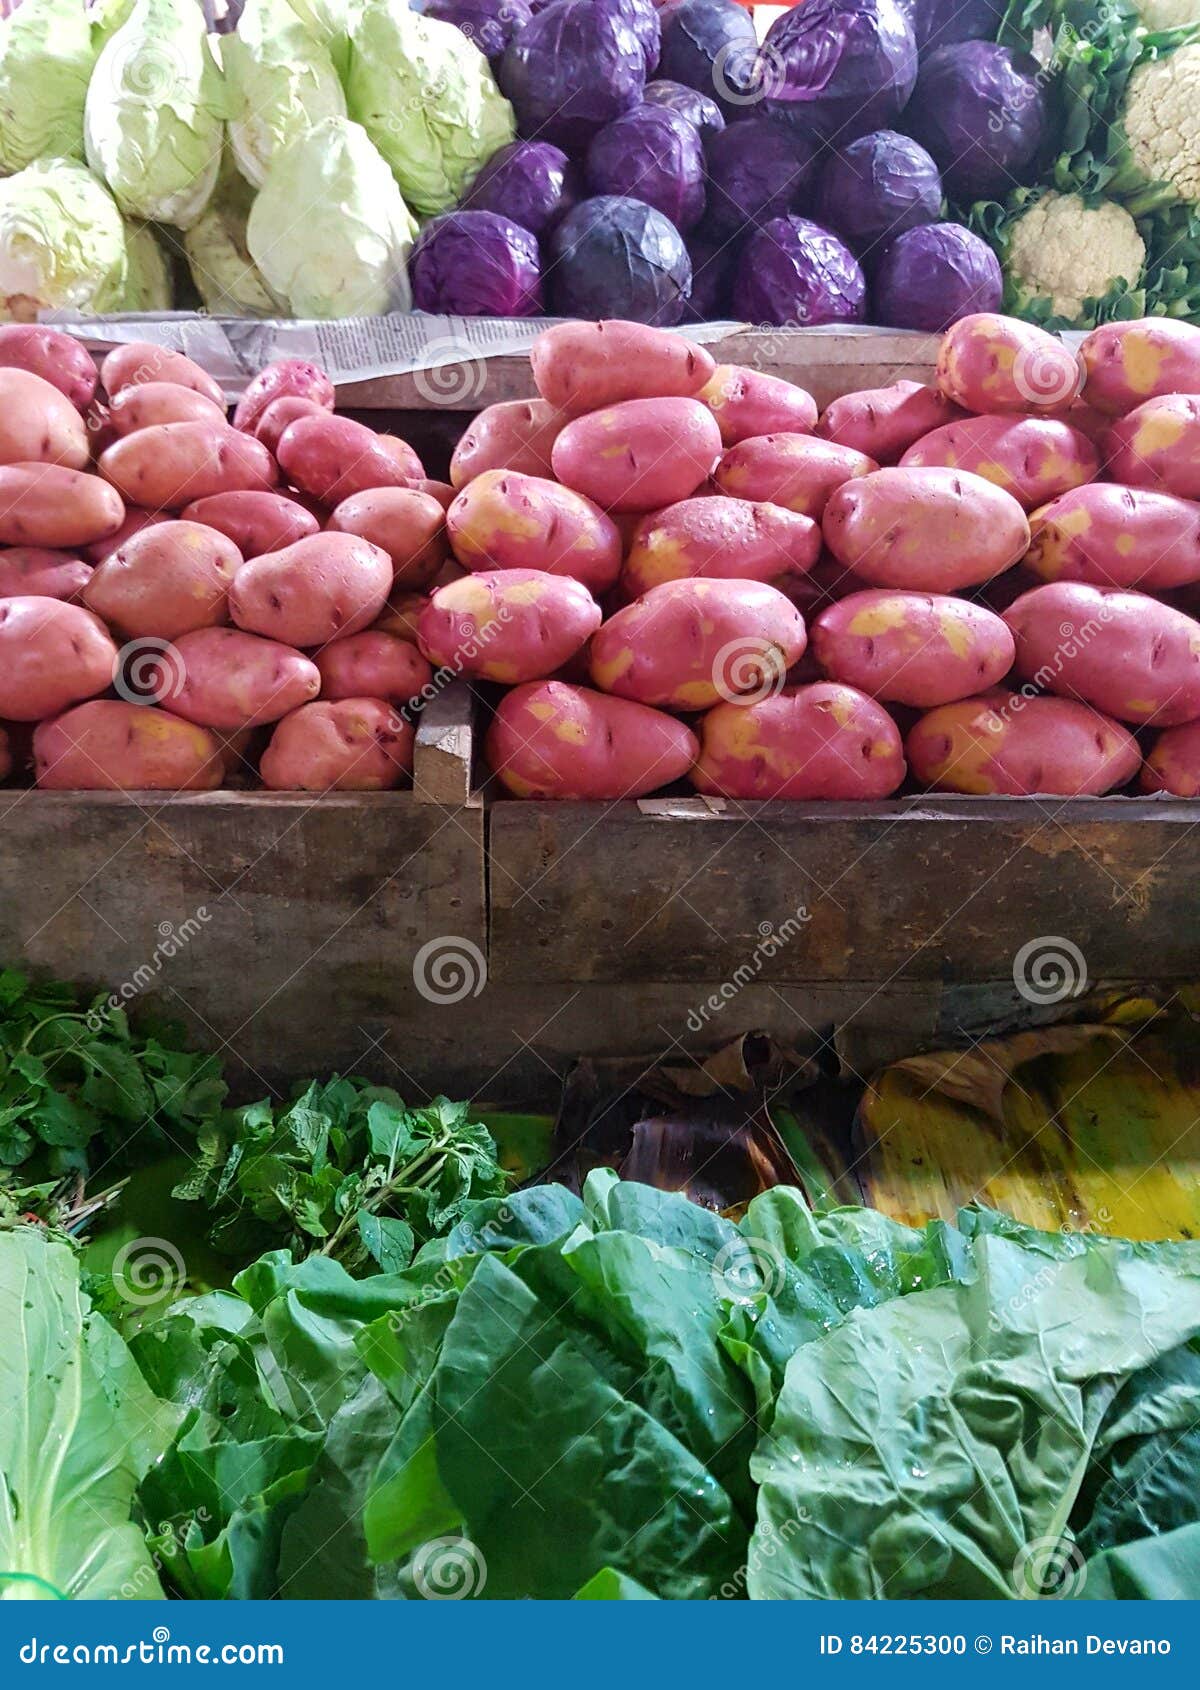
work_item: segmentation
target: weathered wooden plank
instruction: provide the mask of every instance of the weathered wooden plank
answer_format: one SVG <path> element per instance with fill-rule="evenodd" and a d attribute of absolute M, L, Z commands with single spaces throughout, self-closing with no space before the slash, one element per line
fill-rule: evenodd
<path fill-rule="evenodd" d="M 1011 980 L 1019 951 L 1037 938 L 1063 936 L 1080 949 L 1092 979 L 1200 977 L 1200 936 L 1194 889 L 1200 870 L 1200 803 L 1180 801 L 916 798 L 879 804 L 744 804 L 681 800 L 607 806 L 495 803 L 489 825 L 491 968 L 495 981 L 739 980 L 829 982 L 854 980 L 976 982 Z"/>
<path fill-rule="evenodd" d="M 455 682 L 430 698 L 422 707 L 418 720 L 414 757 L 413 795 L 418 802 L 463 805 L 472 799 L 474 696 L 469 686 L 462 682 Z"/>

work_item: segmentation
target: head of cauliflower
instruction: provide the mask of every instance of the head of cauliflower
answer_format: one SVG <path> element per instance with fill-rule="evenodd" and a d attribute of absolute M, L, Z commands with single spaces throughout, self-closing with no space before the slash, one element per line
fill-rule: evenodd
<path fill-rule="evenodd" d="M 1130 76 L 1124 110 L 1124 126 L 1129 152 L 1138 171 L 1147 183 L 1167 183 L 1178 200 L 1193 201 L 1200 197 L 1200 41 L 1140 64 Z"/>
<path fill-rule="evenodd" d="M 1146 257 L 1146 246 L 1129 212 L 1111 201 L 1089 206 L 1079 194 L 1046 193 L 1014 222 L 1009 233 L 1006 269 L 1011 288 L 1028 299 L 1049 298 L 1054 315 L 1086 327 L 1084 299 L 1104 297 L 1113 285 L 1123 280 L 1132 288 L 1140 281 Z"/>

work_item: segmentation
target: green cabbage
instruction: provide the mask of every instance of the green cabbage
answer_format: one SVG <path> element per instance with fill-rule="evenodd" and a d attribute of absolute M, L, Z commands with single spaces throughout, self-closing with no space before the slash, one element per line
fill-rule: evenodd
<path fill-rule="evenodd" d="M 203 13 L 194 0 L 138 0 L 127 21 L 110 38 L 99 57 L 89 86 L 85 114 L 85 140 L 89 164 L 105 179 L 125 215 L 174 224 L 184 229 L 200 216 L 214 189 L 220 164 L 224 125 L 224 88 L 205 30 Z"/>
<path fill-rule="evenodd" d="M 0 318 L 33 319 L 39 310 L 66 308 L 95 313 L 121 308 L 127 265 L 125 230 L 121 216 L 109 193 L 82 164 L 67 160 L 43 160 L 0 182 Z"/>
<path fill-rule="evenodd" d="M 363 0 L 287 0 L 290 8 L 310 32 L 328 51 L 339 77 L 344 80 L 349 54 L 349 33 L 352 20 L 362 8 Z"/>
<path fill-rule="evenodd" d="M 95 55 L 89 24 L 79 0 L 26 0 L 12 16 L 0 21 L 0 176 L 17 172 L 41 157 L 83 156 L 83 124 L 84 104 Z"/>
<path fill-rule="evenodd" d="M 121 309 L 130 312 L 160 312 L 172 309 L 173 295 L 170 261 L 150 225 L 129 221 L 126 226 L 127 273 Z"/>
<path fill-rule="evenodd" d="M 456 26 L 412 13 L 401 0 L 369 0 L 352 24 L 346 91 L 350 115 L 364 127 L 391 168 L 407 200 L 419 213 L 434 214 L 455 204 L 488 157 L 515 137 L 514 112 L 497 88 L 486 59 Z"/>
<path fill-rule="evenodd" d="M 272 158 L 278 149 L 325 117 L 345 115 L 345 100 L 328 50 L 297 18 L 286 0 L 248 0 L 235 33 L 221 37 L 221 57 L 228 90 L 230 144 L 241 173 L 253 186 L 260 187 Z"/>
<path fill-rule="evenodd" d="M 201 217 L 182 238 L 193 281 L 206 308 L 214 314 L 257 317 L 281 315 L 284 311 L 252 259 L 246 241 L 247 222 L 254 195 L 248 184 L 234 170 L 226 169 L 210 204 Z"/>
<path fill-rule="evenodd" d="M 288 302 L 292 314 L 303 317 L 341 317 L 409 310 L 411 301 L 405 262 L 416 233 L 416 224 L 383 158 L 360 126 L 344 118 L 328 118 L 292 143 L 276 157 L 250 213 L 246 235 L 250 254 L 273 292 Z"/>

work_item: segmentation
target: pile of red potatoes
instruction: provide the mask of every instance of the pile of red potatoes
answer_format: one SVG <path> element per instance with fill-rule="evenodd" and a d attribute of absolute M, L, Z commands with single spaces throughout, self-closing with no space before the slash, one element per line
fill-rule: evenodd
<path fill-rule="evenodd" d="M 986 313 L 962 319 L 944 336 L 933 386 L 908 381 L 835 399 L 822 414 L 805 390 L 755 370 L 716 365 L 704 349 L 673 333 L 621 322 L 560 324 L 541 335 L 530 360 L 539 398 L 488 407 L 457 444 L 447 485 L 430 481 L 411 446 L 333 413 L 333 387 L 314 366 L 289 359 L 261 371 L 228 420 L 219 388 L 189 359 L 145 345 L 119 347 L 97 369 L 76 341 L 49 328 L 0 328 L 0 758 L 30 762 L 41 787 L 189 790 L 254 777 L 273 790 L 381 790 L 406 781 L 420 705 L 459 674 L 491 685 L 486 757 L 502 790 L 522 798 L 605 800 L 642 796 L 678 782 L 732 798 L 882 799 L 905 783 L 964 793 L 1094 795 L 1131 785 L 1193 797 L 1200 787 L 1200 448 L 1200 329 L 1160 318 L 1102 326 L 1074 350 L 1030 324 Z"/>

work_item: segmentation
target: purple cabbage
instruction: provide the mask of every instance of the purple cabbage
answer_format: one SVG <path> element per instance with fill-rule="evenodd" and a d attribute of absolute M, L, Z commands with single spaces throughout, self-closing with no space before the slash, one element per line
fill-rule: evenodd
<path fill-rule="evenodd" d="M 909 136 L 884 129 L 858 139 L 831 156 L 821 171 L 814 202 L 814 217 L 840 234 L 862 256 L 869 256 L 891 238 L 909 228 L 938 219 L 942 212 L 943 188 L 937 165 L 928 152 Z"/>
<path fill-rule="evenodd" d="M 906 115 L 905 126 L 938 161 L 949 193 L 959 201 L 1008 192 L 1029 174 L 1047 130 L 1049 111 L 1045 74 L 1033 58 L 992 42 L 973 40 L 937 48 L 923 60 L 914 97 Z"/>
<path fill-rule="evenodd" d="M 888 126 L 906 106 L 917 79 L 917 49 L 912 27 L 894 0 L 807 0 L 778 18 L 767 33 L 760 56 L 760 80 L 769 111 L 791 122 L 802 134 L 841 145 L 871 131 Z"/>
<path fill-rule="evenodd" d="M 712 139 L 707 148 L 709 179 L 709 228 L 715 233 L 727 235 L 805 207 L 815 159 L 811 147 L 789 127 L 761 115 L 731 125 Z"/>
<path fill-rule="evenodd" d="M 677 324 L 683 318 L 692 286 L 691 264 L 682 235 L 662 213 L 638 200 L 620 196 L 604 196 L 582 201 L 556 226 L 548 241 L 547 281 L 553 314 L 591 319 L 620 318 L 665 326 Z"/>
<path fill-rule="evenodd" d="M 688 236 L 687 245 L 692 268 L 692 288 L 685 315 L 687 321 L 704 322 L 727 318 L 730 314 L 730 296 L 737 259 L 737 241 L 723 241 L 700 233 Z"/>
<path fill-rule="evenodd" d="M 647 77 L 653 74 L 659 61 L 661 42 L 660 18 L 653 0 L 593 0 L 593 4 L 614 14 L 626 23 L 641 43 Z"/>
<path fill-rule="evenodd" d="M 734 281 L 733 302 L 735 313 L 747 322 L 799 326 L 864 321 L 867 288 L 863 271 L 850 249 L 832 233 L 804 217 L 788 216 L 774 219 L 751 234 L 742 251 Z"/>
<path fill-rule="evenodd" d="M 756 81 L 757 37 L 749 12 L 734 0 L 680 0 L 662 9 L 662 44 L 659 67 L 662 76 L 693 88 L 715 100 L 727 117 L 737 117 L 761 97 Z"/>
<path fill-rule="evenodd" d="M 499 72 L 499 85 L 516 110 L 520 131 L 531 138 L 550 141 L 572 152 L 582 150 L 601 127 L 641 103 L 646 74 L 643 45 L 624 20 L 590 0 L 555 0 L 515 34 L 505 54 Z"/>
<path fill-rule="evenodd" d="M 423 226 L 408 260 L 414 308 L 439 314 L 470 316 L 522 317 L 538 315 L 542 312 L 539 248 L 535 236 L 509 219 L 489 211 L 457 210 L 435 217 Z"/>
<path fill-rule="evenodd" d="M 679 82 L 663 79 L 648 83 L 644 92 L 645 103 L 677 112 L 695 127 L 703 139 L 707 140 L 725 128 L 725 118 L 716 102 L 699 91 Z"/>
<path fill-rule="evenodd" d="M 426 16 L 456 25 L 488 59 L 494 69 L 502 57 L 514 33 L 530 20 L 532 12 L 527 0 L 429 0 L 424 9 Z"/>
<path fill-rule="evenodd" d="M 627 195 L 657 208 L 682 231 L 692 228 L 705 210 L 705 156 L 699 133 L 687 119 L 665 108 L 645 104 L 601 129 L 589 145 L 586 163 L 589 186 L 595 195 Z"/>
<path fill-rule="evenodd" d="M 966 314 L 998 311 L 1004 290 L 1000 263 L 989 245 L 965 227 L 952 223 L 927 223 L 896 236 L 883 253 L 873 281 L 874 318 L 881 324 L 938 333 Z"/>
<path fill-rule="evenodd" d="M 897 0 L 913 28 L 919 52 L 923 55 L 927 49 L 970 39 L 995 39 L 1006 10 L 1004 0 Z"/>
<path fill-rule="evenodd" d="M 576 168 L 561 149 L 543 141 L 514 141 L 494 153 L 475 178 L 461 203 L 463 208 L 495 212 L 541 237 L 575 202 L 580 195 Z"/>

